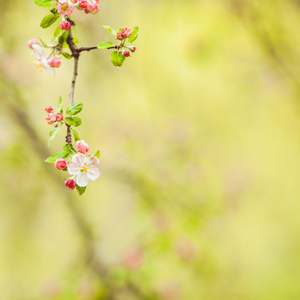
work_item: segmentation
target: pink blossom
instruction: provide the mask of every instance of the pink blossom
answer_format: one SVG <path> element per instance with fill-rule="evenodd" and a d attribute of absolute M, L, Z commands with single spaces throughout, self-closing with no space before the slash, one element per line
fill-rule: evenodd
<path fill-rule="evenodd" d="M 48 124 L 52 124 L 56 122 L 56 115 L 54 113 L 50 113 L 46 116 L 46 120 Z"/>
<path fill-rule="evenodd" d="M 50 66 L 49 66 L 47 58 L 41 45 L 37 44 L 32 44 L 32 47 L 34 51 L 33 50 L 32 55 L 36 57 L 39 60 L 34 62 L 39 69 L 41 69 L 43 68 L 49 73 L 53 72 L 55 76 L 55 69 Z"/>
<path fill-rule="evenodd" d="M 73 190 L 76 186 L 76 182 L 72 179 L 66 179 L 65 182 L 65 187 L 66 185 L 69 189 Z"/>
<path fill-rule="evenodd" d="M 77 150 L 81 153 L 87 153 L 89 150 L 89 145 L 83 140 L 78 141 L 76 142 L 76 146 Z"/>
<path fill-rule="evenodd" d="M 132 32 L 132 30 L 128 28 L 123 28 L 122 30 L 122 34 L 125 38 L 129 38 L 131 36 Z"/>
<path fill-rule="evenodd" d="M 127 46 L 127 47 L 131 52 L 135 52 L 136 51 L 136 47 L 134 46 Z"/>
<path fill-rule="evenodd" d="M 63 115 L 61 114 L 63 113 L 56 113 L 56 121 L 60 121 L 64 119 Z"/>
<path fill-rule="evenodd" d="M 86 11 L 90 12 L 88 13 L 96 14 L 99 10 L 99 6 L 97 2 L 92 1 L 92 2 L 87 5 Z"/>
<path fill-rule="evenodd" d="M 68 31 L 70 29 L 71 25 L 68 21 L 65 20 L 60 23 L 60 27 L 63 31 L 64 30 Z"/>
<path fill-rule="evenodd" d="M 86 0 L 81 0 L 80 2 L 79 0 L 79 5 L 78 6 L 83 9 L 86 9 L 88 5 L 88 1 Z"/>
<path fill-rule="evenodd" d="M 117 35 L 116 36 L 118 40 L 122 40 L 123 38 L 123 36 L 121 32 L 117 32 Z"/>
<path fill-rule="evenodd" d="M 53 57 L 49 58 L 47 62 L 49 66 L 53 68 L 57 68 L 60 67 L 61 63 L 60 59 L 57 57 Z"/>
<path fill-rule="evenodd" d="M 130 56 L 130 52 L 126 50 L 123 50 L 122 53 L 125 57 L 129 57 Z"/>
<path fill-rule="evenodd" d="M 39 42 L 39 40 L 35 38 L 31 39 L 30 39 L 27 44 L 30 49 L 33 49 L 32 45 L 40 43 Z"/>
<path fill-rule="evenodd" d="M 65 159 L 63 158 L 59 158 L 55 161 L 54 166 L 55 167 L 59 170 L 61 170 L 65 169 L 65 168 L 67 165 L 67 163 Z"/>
<path fill-rule="evenodd" d="M 57 5 L 57 9 L 59 14 L 64 15 L 68 15 L 72 14 L 73 10 L 74 10 L 74 6 L 72 2 L 68 0 L 58 0 Z"/>
<path fill-rule="evenodd" d="M 139 248 L 132 248 L 134 249 L 129 249 L 124 255 L 122 259 L 122 262 L 123 266 L 129 269 L 133 269 L 135 270 L 139 268 L 143 262 L 144 258 L 144 254 L 142 250 Z"/>
<path fill-rule="evenodd" d="M 98 158 L 94 156 L 90 156 L 88 157 L 83 154 L 79 153 L 72 156 L 72 163 L 68 164 L 67 168 L 69 173 L 69 174 L 74 175 L 73 177 L 79 187 L 86 187 L 89 182 L 89 180 L 95 180 L 100 176 L 100 172 L 98 168 L 97 167 L 99 163 L 99 162 Z"/>
<path fill-rule="evenodd" d="M 45 111 L 49 113 L 50 113 L 55 109 L 51 106 L 47 106 L 46 108 L 45 106 Z"/>

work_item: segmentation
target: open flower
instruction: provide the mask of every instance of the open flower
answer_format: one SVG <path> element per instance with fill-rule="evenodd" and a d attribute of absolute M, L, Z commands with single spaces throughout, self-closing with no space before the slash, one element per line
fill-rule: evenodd
<path fill-rule="evenodd" d="M 73 179 L 75 180 L 78 186 L 83 187 L 87 186 L 89 180 L 95 180 L 100 176 L 100 172 L 98 168 L 97 167 L 99 163 L 99 162 L 98 158 L 94 156 L 90 156 L 88 157 L 83 154 L 79 153 L 72 156 L 72 163 L 68 164 L 67 169 L 69 173 L 69 174 L 74 175 Z"/>
<path fill-rule="evenodd" d="M 55 76 L 55 70 L 48 64 L 48 60 L 41 45 L 37 44 L 32 44 L 32 47 L 34 51 L 33 50 L 32 55 L 36 57 L 39 60 L 34 62 L 36 66 L 40 69 L 44 68 L 48 73 L 49 73 L 53 72 Z"/>
<path fill-rule="evenodd" d="M 57 9 L 59 14 L 64 15 L 68 15 L 72 14 L 73 10 L 74 10 L 74 6 L 72 2 L 68 0 L 58 0 L 57 5 Z"/>

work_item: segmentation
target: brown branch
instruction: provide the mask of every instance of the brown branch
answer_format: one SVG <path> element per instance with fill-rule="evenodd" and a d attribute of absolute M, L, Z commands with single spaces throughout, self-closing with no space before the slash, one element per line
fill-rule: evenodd
<path fill-rule="evenodd" d="M 78 54 L 79 53 L 84 51 L 88 51 L 98 49 L 98 47 L 96 46 L 92 46 L 88 47 L 82 47 L 77 49 Z M 116 46 L 112 46 L 107 48 L 105 48 L 109 50 L 110 49 L 120 49 L 121 46 L 119 45 L 114 45 Z"/>

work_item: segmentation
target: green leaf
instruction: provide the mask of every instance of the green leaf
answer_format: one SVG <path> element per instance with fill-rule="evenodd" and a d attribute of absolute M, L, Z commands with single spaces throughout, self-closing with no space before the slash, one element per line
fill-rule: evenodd
<path fill-rule="evenodd" d="M 118 32 L 115 32 L 117 31 L 110 26 L 108 25 L 103 25 L 103 27 L 111 33 L 112 33 L 115 38 L 117 33 Z"/>
<path fill-rule="evenodd" d="M 34 3 L 40 6 L 45 7 L 51 6 L 53 1 L 51 0 L 33 0 Z"/>
<path fill-rule="evenodd" d="M 73 56 L 70 54 L 66 52 L 61 52 L 62 55 L 67 59 L 72 59 Z"/>
<path fill-rule="evenodd" d="M 79 195 L 81 196 L 86 190 L 86 185 L 85 187 L 81 187 L 77 185 L 76 184 L 76 189 Z"/>
<path fill-rule="evenodd" d="M 76 150 L 71 143 L 69 143 L 65 144 L 62 148 L 63 150 L 69 154 L 72 154 L 77 152 Z"/>
<path fill-rule="evenodd" d="M 57 113 L 63 113 L 63 105 L 62 96 L 60 96 L 59 99 L 57 106 Z"/>
<path fill-rule="evenodd" d="M 98 150 L 95 152 L 96 153 L 92 155 L 96 157 L 99 159 L 100 157 L 100 150 Z"/>
<path fill-rule="evenodd" d="M 56 128 L 49 132 L 50 138 L 48 141 L 48 147 L 49 145 L 50 141 L 54 139 L 57 135 L 59 131 L 60 127 L 60 126 Z"/>
<path fill-rule="evenodd" d="M 72 126 L 79 127 L 77 126 L 81 125 L 82 122 L 80 118 L 75 116 L 76 117 L 69 117 L 65 118 L 65 123 L 66 123 Z"/>
<path fill-rule="evenodd" d="M 59 36 L 58 41 L 60 45 L 61 43 L 61 45 L 65 44 L 69 33 L 68 31 L 64 31 L 64 32 L 63 34 Z M 68 46 L 67 43 L 66 46 Z"/>
<path fill-rule="evenodd" d="M 81 139 L 78 133 L 72 128 L 71 129 L 71 130 L 73 134 L 75 141 L 76 143 L 78 140 L 82 140 Z"/>
<path fill-rule="evenodd" d="M 59 152 L 55 154 L 52 155 L 45 160 L 45 162 L 49 163 L 53 163 L 59 158 L 67 158 L 69 155 L 70 154 L 64 151 L 60 151 L 62 152 Z"/>
<path fill-rule="evenodd" d="M 116 46 L 111 42 L 109 41 L 102 41 L 104 42 L 100 42 L 97 47 L 99 48 L 97 49 L 105 49 Z"/>
<path fill-rule="evenodd" d="M 57 21 L 57 19 L 61 16 L 58 14 L 48 14 L 50 15 L 46 15 L 42 20 L 40 24 L 40 27 L 45 28 L 47 28 Z"/>
<path fill-rule="evenodd" d="M 79 42 L 77 38 L 75 37 L 73 37 L 73 41 L 75 45 L 76 44 Z"/>
<path fill-rule="evenodd" d="M 68 107 L 66 111 L 66 114 L 69 115 L 75 115 L 79 113 L 82 109 L 83 107 L 83 103 L 79 102 L 75 102 L 74 104 L 73 102 L 73 105 Z"/>
<path fill-rule="evenodd" d="M 117 32 L 118 32 L 122 33 L 122 29 L 124 29 L 120 27 Z"/>
<path fill-rule="evenodd" d="M 58 39 L 64 32 L 63 29 L 62 31 L 59 24 L 54 31 L 53 38 L 54 36 L 54 41 L 57 41 Z"/>
<path fill-rule="evenodd" d="M 120 52 L 118 51 L 113 51 L 111 54 L 111 62 L 112 62 L 114 66 L 119 66 L 120 68 L 123 64 L 123 61 L 124 63 L 126 57 Z"/>
<path fill-rule="evenodd" d="M 53 14 L 57 14 L 58 12 L 56 8 L 53 8 L 49 11 Z"/>
<path fill-rule="evenodd" d="M 128 43 L 132 43 L 137 39 L 138 35 L 138 31 L 139 29 L 136 25 L 133 30 L 131 35 L 128 40 L 130 42 Z"/>

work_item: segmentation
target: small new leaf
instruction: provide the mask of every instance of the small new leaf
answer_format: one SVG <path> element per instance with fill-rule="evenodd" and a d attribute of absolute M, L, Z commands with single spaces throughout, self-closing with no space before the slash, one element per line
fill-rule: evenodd
<path fill-rule="evenodd" d="M 111 33 L 112 33 L 114 37 L 116 37 L 117 31 L 110 26 L 108 25 L 103 25 L 103 27 Z"/>
<path fill-rule="evenodd" d="M 49 145 L 51 140 L 53 140 L 57 135 L 59 131 L 60 127 L 58 127 L 49 132 L 50 137 L 48 141 L 48 147 Z"/>
<path fill-rule="evenodd" d="M 63 113 L 63 105 L 62 96 L 60 96 L 59 99 L 57 106 L 57 113 Z"/>
<path fill-rule="evenodd" d="M 124 62 L 126 57 L 120 52 L 118 51 L 113 51 L 111 54 L 111 61 L 115 67 L 116 66 L 120 67 L 123 65 L 123 61 Z"/>
<path fill-rule="evenodd" d="M 52 155 L 45 160 L 45 162 L 49 163 L 53 163 L 59 158 L 67 158 L 69 154 L 70 153 L 64 152 L 66 151 L 63 151 L 59 152 L 55 154 Z"/>
<path fill-rule="evenodd" d="M 101 42 L 97 45 L 98 49 L 105 49 L 110 48 L 115 46 L 112 42 L 108 41 L 104 41 L 102 42 Z"/>
<path fill-rule="evenodd" d="M 65 144 L 62 148 L 63 150 L 69 154 L 72 154 L 77 152 L 76 150 L 71 143 L 69 143 Z"/>
<path fill-rule="evenodd" d="M 76 189 L 79 195 L 81 196 L 86 190 L 86 186 L 84 187 L 80 187 L 77 185 L 76 184 Z"/>
<path fill-rule="evenodd" d="M 136 25 L 133 30 L 131 35 L 128 40 L 130 42 L 128 43 L 133 43 L 138 37 L 138 31 L 139 29 Z"/>
<path fill-rule="evenodd" d="M 100 156 L 100 150 L 98 150 L 92 155 L 98 158 L 99 160 Z"/>
<path fill-rule="evenodd" d="M 71 129 L 71 130 L 73 134 L 75 141 L 76 142 L 80 140 L 81 140 L 81 139 L 78 133 L 72 128 Z"/>
<path fill-rule="evenodd" d="M 69 117 L 65 118 L 65 123 L 66 123 L 72 126 L 79 127 L 77 126 L 81 125 L 82 122 L 80 118 L 75 116 L 76 117 Z"/>
<path fill-rule="evenodd" d="M 75 115 L 79 113 L 82 109 L 83 107 L 83 103 L 79 102 L 75 102 L 73 105 L 68 107 L 66 111 L 66 114 L 69 115 Z"/>
<path fill-rule="evenodd" d="M 33 0 L 34 3 L 40 6 L 45 7 L 51 6 L 53 1 L 51 0 Z"/>
<path fill-rule="evenodd" d="M 72 59 L 73 56 L 70 54 L 66 52 L 61 52 L 62 55 L 67 59 Z"/>
<path fill-rule="evenodd" d="M 40 27 L 45 28 L 47 28 L 57 21 L 57 19 L 61 16 L 58 14 L 51 14 L 53 13 L 50 14 L 45 16 L 42 20 L 40 24 Z"/>

